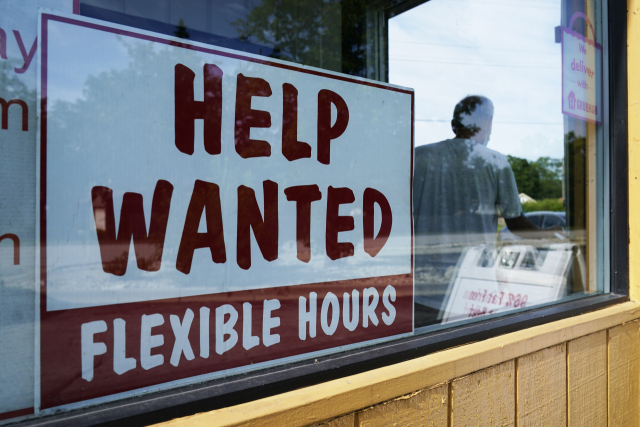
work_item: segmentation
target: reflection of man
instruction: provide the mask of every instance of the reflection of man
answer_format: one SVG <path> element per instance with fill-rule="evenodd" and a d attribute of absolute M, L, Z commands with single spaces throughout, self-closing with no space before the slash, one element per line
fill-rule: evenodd
<path fill-rule="evenodd" d="M 492 102 L 488 98 L 480 96 L 467 96 L 456 105 L 451 125 L 457 138 L 417 147 L 415 151 L 415 166 L 413 187 L 416 254 L 416 302 L 420 304 L 416 313 L 416 324 L 433 323 L 444 298 L 450 280 L 459 257 L 465 247 L 482 244 L 494 245 L 496 240 L 498 215 L 503 216 L 509 229 L 513 232 L 536 229 L 535 225 L 522 214 L 516 183 L 512 170 L 505 156 L 486 147 L 491 134 L 494 109 Z"/>

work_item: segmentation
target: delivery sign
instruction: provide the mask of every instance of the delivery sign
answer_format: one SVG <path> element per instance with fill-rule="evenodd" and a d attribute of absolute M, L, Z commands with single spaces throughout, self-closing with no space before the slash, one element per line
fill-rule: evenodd
<path fill-rule="evenodd" d="M 77 17 L 41 14 L 40 94 L 42 103 L 39 178 L 40 212 L 40 386 L 43 409 L 123 393 L 136 393 L 171 382 L 196 381 L 409 333 L 413 324 L 411 183 L 413 142 L 413 90 L 407 89 Z"/>
<path fill-rule="evenodd" d="M 562 113 L 573 117 L 600 124 L 602 120 L 602 46 L 595 42 L 595 31 L 590 21 L 584 13 L 577 12 L 572 17 L 568 28 L 563 26 L 562 31 Z M 572 30 L 573 24 L 577 18 L 582 18 L 586 21 L 587 35 L 591 32 L 593 40 L 589 40 L 584 36 Z"/>

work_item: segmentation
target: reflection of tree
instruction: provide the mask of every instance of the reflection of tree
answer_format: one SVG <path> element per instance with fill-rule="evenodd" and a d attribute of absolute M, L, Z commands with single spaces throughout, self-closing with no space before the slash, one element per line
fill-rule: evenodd
<path fill-rule="evenodd" d="M 16 232 L 24 245 L 26 237 L 32 238 L 33 229 L 15 228 L 25 226 L 21 219 L 27 216 L 26 212 L 34 208 L 33 196 L 29 196 L 30 185 L 33 181 L 33 170 L 29 164 L 35 169 L 35 157 L 29 157 L 34 155 L 35 145 L 35 127 L 36 91 L 30 89 L 15 72 L 11 61 L 0 61 L 0 96 L 4 101 L 0 108 L 8 121 L 6 130 L 0 126 L 0 148 L 3 156 L 0 168 L 0 181 L 4 192 L 0 198 L 0 212 L 3 220 L 0 225 L 8 226 L 12 228 L 0 230 L 0 234 L 8 232 Z M 24 131 L 24 114 L 28 113 L 28 132 Z M 17 103 L 8 104 L 13 100 L 25 101 Z M 25 103 L 29 111 L 23 110 Z"/>
<path fill-rule="evenodd" d="M 562 197 L 562 166 L 563 162 L 562 159 L 555 159 L 548 157 L 541 157 L 533 163 L 540 171 L 541 198 L 558 198 Z"/>
<path fill-rule="evenodd" d="M 173 153 L 177 156 L 185 156 L 175 146 L 173 126 L 174 86 L 174 66 L 185 61 L 184 49 L 175 47 L 136 41 L 125 38 L 121 41 L 128 63 L 125 67 L 109 69 L 106 65 L 103 71 L 87 77 L 83 89 L 82 96 L 72 101 L 59 100 L 49 107 L 48 116 L 49 134 L 57 137 L 56 142 L 62 144 L 56 151 L 68 165 L 96 165 L 102 170 L 99 181 L 87 183 L 85 212 L 91 212 L 91 188 L 97 185 L 111 188 L 108 178 L 111 168 L 116 175 L 124 159 L 129 164 L 135 163 L 139 166 L 141 179 L 149 175 L 163 179 L 167 178 L 171 162 L 160 154 Z M 236 155 L 231 145 L 222 150 L 233 155 L 205 156 L 215 167 L 215 176 L 223 179 L 225 173 L 244 177 L 249 181 L 254 173 L 252 168 L 235 164 L 229 159 Z M 78 202 L 72 192 L 60 192 L 58 204 L 65 206 L 75 206 Z M 287 176 L 288 170 L 273 170 L 271 177 L 277 182 Z M 171 182 L 182 190 L 194 186 L 189 179 Z M 198 65 L 192 63 L 188 66 L 198 75 L 202 75 L 204 62 Z M 131 187 L 123 188 L 112 187 L 113 191 L 136 191 L 136 186 L 133 182 Z M 201 79 L 199 85 L 194 82 L 194 93 L 202 93 L 203 84 Z M 234 102 L 225 101 L 222 108 L 234 108 Z M 131 157 L 142 152 L 144 156 L 131 161 Z M 160 124 L 159 120 L 170 120 L 172 125 Z M 119 219 L 120 211 L 116 209 L 115 216 Z M 145 199 L 151 197 L 150 193 L 144 195 Z M 153 162 L 165 162 L 159 166 Z M 198 152 L 204 148 L 199 145 Z M 108 165 L 108 169 L 101 166 Z"/>
<path fill-rule="evenodd" d="M 342 71 L 344 73 L 363 77 L 367 77 L 366 69 L 367 59 L 367 48 L 366 37 L 367 29 L 366 10 L 367 4 L 366 0 L 343 0 L 342 3 Z"/>
<path fill-rule="evenodd" d="M 15 265 L 15 252 L 11 240 L 4 239 L 0 245 L 1 254 L 0 263 L 0 341 L 8 342 L 8 333 L 19 324 L 22 332 L 28 332 L 34 318 L 33 304 L 27 301 L 33 301 L 33 267 L 29 270 L 28 266 L 32 265 L 35 254 L 34 243 L 35 234 L 33 224 L 29 222 L 29 218 L 33 218 L 35 210 L 35 124 L 36 91 L 29 88 L 14 72 L 15 62 L 10 60 L 0 60 L 0 97 L 6 101 L 17 99 L 24 101 L 29 109 L 29 132 L 22 131 L 22 117 L 21 106 L 14 104 L 9 107 L 7 113 L 9 118 L 8 129 L 0 129 L 0 148 L 2 155 L 0 162 L 0 235 L 17 235 L 22 253 L 21 265 Z M 12 368 L 4 365 L 5 372 Z M 28 78 L 22 73 L 22 79 Z M 4 378 L 0 374 L 0 383 Z"/>
<path fill-rule="evenodd" d="M 8 65 L 0 69 L 0 97 L 8 101 L 15 99 L 19 99 L 25 101 L 29 108 L 34 108 L 35 104 L 36 92 L 35 90 L 29 90 L 25 83 L 21 81 L 14 71 L 13 67 L 10 67 L 8 62 L 4 62 Z M 11 108 L 14 108 L 19 111 L 19 107 L 15 106 Z"/>
<path fill-rule="evenodd" d="M 512 156 L 507 156 L 515 177 L 518 187 L 519 192 L 524 193 L 535 199 L 556 199 L 562 197 L 562 160 L 548 157 L 541 157 L 535 161 L 529 161 L 525 159 Z"/>
<path fill-rule="evenodd" d="M 186 26 L 183 19 L 181 18 L 178 23 L 174 32 L 174 35 L 179 38 L 189 39 L 190 35 Z"/>
<path fill-rule="evenodd" d="M 87 139 L 87 135 L 98 133 L 108 135 L 122 126 L 121 117 L 139 117 L 144 115 L 145 111 L 140 109 L 138 105 L 131 105 L 124 103 L 117 103 L 117 111 L 113 111 L 111 103 L 105 102 L 112 94 L 121 92 L 124 82 L 130 87 L 141 88 L 149 88 L 145 95 L 145 104 L 152 106 L 164 101 L 162 91 L 153 88 L 153 84 L 158 84 L 157 74 L 150 76 L 150 70 L 160 70 L 169 67 L 173 70 L 173 66 L 183 60 L 175 49 L 158 49 L 147 43 L 137 43 L 127 44 L 123 42 L 125 48 L 131 61 L 128 67 L 120 70 L 114 70 L 104 71 L 97 75 L 91 75 L 87 78 L 83 92 L 83 98 L 78 98 L 73 102 L 59 101 L 54 105 L 49 105 L 50 111 L 48 122 L 49 126 L 59 126 L 63 128 L 67 128 L 65 132 L 74 134 L 81 141 L 85 141 L 91 146 L 91 141 Z M 96 109 L 104 109 L 99 112 L 100 121 L 96 123 L 83 120 L 86 111 L 96 111 Z M 149 128 L 149 137 L 161 137 L 155 128 Z M 173 80 L 161 83 L 173 87 Z"/>
<path fill-rule="evenodd" d="M 0 86 L 1 90 L 0 95 L 7 100 L 12 99 L 21 99 L 28 103 L 34 102 L 36 94 L 34 90 L 29 90 L 25 84 L 18 78 L 13 69 L 8 68 L 0 73 Z"/>
<path fill-rule="evenodd" d="M 465 125 L 465 118 L 463 115 L 467 118 L 473 117 L 475 110 L 483 104 L 483 99 L 474 96 L 466 98 L 456 105 L 452 122 L 452 126 L 455 130 L 458 137 L 463 138 L 470 138 L 479 132 L 481 129 L 476 123 Z"/>
<path fill-rule="evenodd" d="M 586 138 L 581 136 L 577 136 L 574 131 L 569 131 L 565 136 L 565 149 L 567 161 L 566 182 L 568 204 L 567 209 L 568 215 L 567 222 L 572 228 L 579 229 L 585 229 L 586 225 L 586 190 L 587 186 L 586 179 Z"/>
<path fill-rule="evenodd" d="M 334 0 L 262 0 L 262 3 L 251 11 L 246 20 L 239 19 L 233 23 L 242 38 L 255 38 L 259 41 L 268 45 L 272 45 L 278 54 L 274 56 L 299 63 L 339 71 L 341 70 L 341 1 Z"/>

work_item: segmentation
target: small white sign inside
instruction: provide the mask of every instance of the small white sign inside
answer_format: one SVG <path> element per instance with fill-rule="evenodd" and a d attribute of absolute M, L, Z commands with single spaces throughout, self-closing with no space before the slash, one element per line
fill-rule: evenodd
<path fill-rule="evenodd" d="M 519 245 L 504 247 L 498 251 L 487 250 L 484 246 L 470 247 L 462 254 L 458 269 L 449 287 L 448 298 L 445 305 L 442 323 L 451 323 L 472 318 L 520 309 L 557 300 L 564 295 L 567 283 L 567 273 L 574 255 L 574 244 L 555 244 L 539 251 L 531 246 Z M 578 261 L 582 258 L 577 253 Z"/>

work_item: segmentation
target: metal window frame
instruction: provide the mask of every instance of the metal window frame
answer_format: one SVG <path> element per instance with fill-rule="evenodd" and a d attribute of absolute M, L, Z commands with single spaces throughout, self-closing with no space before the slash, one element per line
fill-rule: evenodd
<path fill-rule="evenodd" d="M 85 426 L 90 425 L 113 426 L 142 426 L 239 404 L 371 370 L 423 356 L 441 350 L 582 314 L 629 300 L 628 217 L 628 171 L 627 14 L 626 3 L 608 0 L 609 62 L 609 84 L 610 126 L 609 131 L 610 157 L 609 174 L 610 220 L 610 293 L 591 296 L 469 324 L 330 355 L 313 360 L 308 360 L 178 388 L 51 416 L 21 422 L 25 426 Z M 397 1 L 387 11 L 386 16 L 391 17 L 423 2 L 419 0 Z"/>

